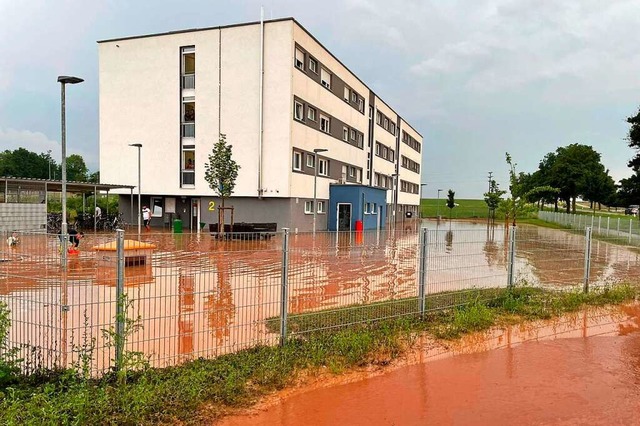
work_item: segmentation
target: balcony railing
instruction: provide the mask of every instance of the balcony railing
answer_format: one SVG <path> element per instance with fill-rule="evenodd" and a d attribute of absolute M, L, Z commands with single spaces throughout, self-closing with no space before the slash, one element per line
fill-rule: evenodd
<path fill-rule="evenodd" d="M 186 74 L 182 76 L 182 89 L 195 89 L 195 74 Z"/>
<path fill-rule="evenodd" d="M 195 123 L 191 122 L 193 123 L 182 123 L 182 132 L 181 130 L 182 137 L 195 137 Z"/>

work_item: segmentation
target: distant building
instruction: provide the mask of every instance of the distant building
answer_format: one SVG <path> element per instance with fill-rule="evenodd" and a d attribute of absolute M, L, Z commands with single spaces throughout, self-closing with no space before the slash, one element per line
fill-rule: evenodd
<path fill-rule="evenodd" d="M 181 218 L 185 228 L 196 229 L 199 223 L 216 223 L 218 200 L 204 179 L 205 164 L 219 133 L 225 134 L 233 149 L 233 157 L 241 167 L 233 196 L 227 203 L 235 207 L 235 222 L 277 222 L 278 226 L 300 231 L 312 230 L 314 208 L 318 230 L 326 230 L 330 200 L 329 184 L 358 184 L 386 189 L 386 206 L 362 206 L 357 210 L 375 215 L 381 207 L 387 220 L 399 220 L 409 210 L 417 217 L 420 187 L 422 136 L 323 46 L 293 18 L 260 22 L 99 41 L 100 117 L 100 164 L 101 180 L 137 184 L 137 150 L 127 144 L 141 143 L 142 204 L 152 206 L 154 226 L 168 224 L 172 218 Z M 137 198 L 128 192 L 121 195 L 121 210 L 134 219 L 137 215 Z M 317 204 L 313 205 L 314 179 L 317 184 Z M 328 151 L 315 154 L 314 148 Z"/>

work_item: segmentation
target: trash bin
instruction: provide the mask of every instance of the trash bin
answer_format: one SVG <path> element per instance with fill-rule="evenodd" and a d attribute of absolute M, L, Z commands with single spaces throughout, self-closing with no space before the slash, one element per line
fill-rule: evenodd
<path fill-rule="evenodd" d="M 176 233 L 182 233 L 183 231 L 183 223 L 181 219 L 174 219 L 173 224 L 173 232 Z"/>
<path fill-rule="evenodd" d="M 356 220 L 355 225 L 355 231 L 358 232 L 362 232 L 363 230 L 363 224 L 362 220 Z"/>

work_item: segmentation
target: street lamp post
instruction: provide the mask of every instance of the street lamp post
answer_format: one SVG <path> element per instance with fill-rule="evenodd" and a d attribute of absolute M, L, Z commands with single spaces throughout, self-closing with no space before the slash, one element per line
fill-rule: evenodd
<path fill-rule="evenodd" d="M 440 205 L 439 202 L 440 196 L 440 192 L 444 190 L 442 189 L 438 189 L 437 192 L 437 218 L 438 222 L 440 220 L 439 209 Z"/>
<path fill-rule="evenodd" d="M 140 240 L 141 230 L 141 207 L 142 209 L 141 202 L 141 152 L 142 144 L 138 143 L 130 144 L 128 145 L 138 149 L 138 201 L 137 208 L 138 212 L 137 219 L 137 223 L 138 237 Z"/>
<path fill-rule="evenodd" d="M 84 80 L 78 77 L 66 76 L 58 76 L 57 80 L 61 85 L 61 135 L 62 157 L 61 167 L 62 171 L 61 184 L 62 182 L 62 214 L 61 233 L 63 237 L 62 268 L 66 269 L 66 260 L 67 254 L 66 245 L 67 239 L 66 235 L 68 230 L 67 227 L 67 198 L 66 189 L 67 185 L 66 154 L 66 128 L 65 95 L 65 88 L 66 84 L 75 84 L 83 82 Z"/>
<path fill-rule="evenodd" d="M 424 193 L 423 187 L 427 186 L 427 183 L 421 183 L 420 186 L 420 191 L 419 210 L 419 218 L 422 218 L 422 211 L 421 204 L 422 206 L 423 191 Z"/>
<path fill-rule="evenodd" d="M 313 150 L 314 154 L 314 180 L 313 199 L 313 203 L 312 207 L 313 211 L 313 234 L 315 238 L 316 228 L 317 206 L 316 207 L 317 189 L 317 179 L 319 163 L 318 162 L 318 153 L 325 152 L 329 151 L 327 149 L 321 148 L 317 148 Z"/>

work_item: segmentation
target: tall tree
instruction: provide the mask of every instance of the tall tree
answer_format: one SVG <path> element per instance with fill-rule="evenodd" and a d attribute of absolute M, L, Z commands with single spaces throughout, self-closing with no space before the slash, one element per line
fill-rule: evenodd
<path fill-rule="evenodd" d="M 629 123 L 630 127 L 627 138 L 628 146 L 635 150 L 636 152 L 635 156 L 628 162 L 628 166 L 637 174 L 640 170 L 640 108 L 635 116 L 627 118 L 627 123 Z"/>
<path fill-rule="evenodd" d="M 565 147 L 561 147 L 556 150 L 556 157 L 550 170 L 551 178 L 555 185 L 560 191 L 559 196 L 567 202 L 567 212 L 575 211 L 575 205 L 577 197 L 584 194 L 588 186 L 589 176 L 592 172 L 603 168 L 600 161 L 600 154 L 595 151 L 591 146 L 580 144 L 571 144 Z"/>
<path fill-rule="evenodd" d="M 0 175 L 27 178 L 32 178 L 47 179 L 49 175 L 48 154 L 37 154 L 22 148 L 12 151 L 6 150 L 0 154 Z"/>
<path fill-rule="evenodd" d="M 205 179 L 211 188 L 221 199 L 221 206 L 223 210 L 225 206 L 225 199 L 231 196 L 235 187 L 235 182 L 238 175 L 239 165 L 232 159 L 232 145 L 226 143 L 226 134 L 221 134 L 218 141 L 214 146 L 211 153 L 208 157 L 209 162 L 205 164 Z M 224 230 L 223 220 L 220 220 L 224 216 L 219 214 L 219 232 Z"/>
<path fill-rule="evenodd" d="M 77 154 L 73 154 L 69 156 L 68 155 L 66 164 L 67 172 L 67 180 L 70 181 L 84 182 L 88 181 L 88 169 L 84 161 L 83 157 Z"/>

